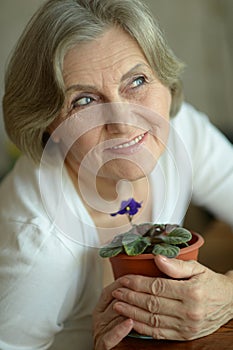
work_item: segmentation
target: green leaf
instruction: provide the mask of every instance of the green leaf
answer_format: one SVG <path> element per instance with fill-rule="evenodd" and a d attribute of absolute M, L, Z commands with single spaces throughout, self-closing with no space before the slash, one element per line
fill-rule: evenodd
<path fill-rule="evenodd" d="M 107 245 L 99 249 L 99 255 L 104 258 L 107 258 L 115 256 L 122 252 L 123 252 L 123 248 L 122 241 L 124 234 L 120 234 L 116 236 L 115 236 L 111 242 Z"/>
<path fill-rule="evenodd" d="M 123 241 L 122 241 L 126 254 L 130 256 L 135 256 L 143 253 L 145 250 L 150 244 L 149 240 L 145 237 L 139 236 L 141 235 L 136 235 L 131 233 L 127 233 L 123 238 Z"/>
<path fill-rule="evenodd" d="M 113 248 L 106 246 L 107 247 L 102 247 L 99 251 L 99 255 L 103 258 L 109 258 L 117 255 L 122 252 L 123 252 L 123 247 L 119 247 Z"/>
<path fill-rule="evenodd" d="M 163 255 L 170 258 L 174 258 L 179 254 L 180 248 L 169 244 L 163 243 L 159 244 L 156 244 L 153 249 L 152 253 L 155 255 L 159 255 L 157 254 Z"/>
<path fill-rule="evenodd" d="M 143 224 L 139 224 L 135 226 L 136 230 L 135 233 L 137 233 L 141 235 L 142 236 L 154 225 L 150 223 L 141 223 Z"/>
<path fill-rule="evenodd" d="M 133 243 L 133 242 L 138 240 L 138 239 L 142 238 L 142 236 L 134 233 L 135 232 L 129 231 L 127 234 L 126 232 L 122 238 L 122 243 L 123 245 Z"/>
<path fill-rule="evenodd" d="M 173 230 L 167 235 L 165 235 L 162 237 L 160 236 L 165 243 L 169 244 L 178 245 L 190 241 L 192 237 L 192 234 L 187 229 L 181 228 L 177 228 Z"/>
<path fill-rule="evenodd" d="M 107 246 L 108 247 L 118 247 L 122 246 L 122 241 L 124 237 L 125 234 L 124 233 L 122 234 L 116 235 L 112 240 Z"/>

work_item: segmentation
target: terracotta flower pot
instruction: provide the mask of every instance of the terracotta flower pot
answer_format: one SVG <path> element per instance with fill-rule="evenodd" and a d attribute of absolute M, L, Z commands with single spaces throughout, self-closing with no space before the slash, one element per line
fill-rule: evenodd
<path fill-rule="evenodd" d="M 112 266 L 113 272 L 115 279 L 127 274 L 135 274 L 147 276 L 152 277 L 165 276 L 161 272 L 156 266 L 154 260 L 154 254 L 143 254 L 136 256 L 128 256 L 125 254 L 121 254 L 110 258 L 110 261 Z M 189 246 L 181 249 L 177 259 L 184 260 L 197 260 L 200 247 L 204 244 L 204 240 L 202 236 L 198 233 L 192 232 L 192 238 L 190 242 L 189 241 Z"/>

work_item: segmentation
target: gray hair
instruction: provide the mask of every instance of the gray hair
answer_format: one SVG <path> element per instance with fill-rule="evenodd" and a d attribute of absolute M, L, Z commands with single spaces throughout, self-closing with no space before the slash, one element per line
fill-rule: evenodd
<path fill-rule="evenodd" d="M 150 65 L 164 85 L 169 87 L 172 94 L 172 101 L 170 115 L 174 116 L 179 109 L 183 98 L 180 76 L 184 66 L 175 56 L 168 46 L 160 29 L 147 8 L 140 0 L 49 0 L 36 12 L 26 27 L 16 47 L 8 66 L 5 81 L 5 94 L 3 100 L 3 107 L 6 130 L 9 136 L 19 149 L 36 161 L 40 160 L 46 140 L 48 127 L 59 115 L 63 106 L 65 97 L 63 77 L 62 73 L 64 57 L 68 50 L 77 43 L 90 41 L 99 36 L 108 28 L 115 26 L 119 26 L 131 35 L 137 42 L 143 51 Z"/>

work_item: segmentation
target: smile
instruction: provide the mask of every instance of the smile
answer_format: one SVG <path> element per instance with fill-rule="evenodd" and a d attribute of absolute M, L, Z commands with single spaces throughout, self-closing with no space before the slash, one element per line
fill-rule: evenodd
<path fill-rule="evenodd" d="M 129 142 L 124 143 L 113 147 L 111 148 L 115 150 L 121 149 L 128 148 L 137 144 L 141 142 L 139 141 L 142 141 L 147 133 L 143 133 L 145 134 L 142 134 L 138 136 Z"/>

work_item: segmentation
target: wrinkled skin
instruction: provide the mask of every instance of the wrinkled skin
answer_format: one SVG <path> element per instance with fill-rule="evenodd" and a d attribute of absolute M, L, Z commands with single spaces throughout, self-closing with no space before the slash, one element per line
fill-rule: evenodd
<path fill-rule="evenodd" d="M 133 326 L 133 321 L 124 317 L 120 316 L 113 308 L 116 301 L 112 295 L 113 291 L 122 286 L 118 281 L 116 281 L 104 289 L 100 298 L 98 305 L 97 305 L 93 315 L 94 339 L 95 345 L 95 349 L 102 350 L 112 349 L 115 346 L 132 330 Z"/>
<path fill-rule="evenodd" d="M 132 328 L 138 332 L 159 339 L 182 340 L 180 341 L 190 340 L 202 337 L 212 333 L 233 318 L 233 272 L 230 272 L 225 275 L 216 273 L 207 268 L 195 261 L 184 262 L 176 259 L 168 259 L 161 256 L 156 256 L 155 261 L 159 269 L 174 279 L 154 278 L 132 275 L 122 277 L 105 290 L 96 310 L 96 318 L 100 320 L 99 324 L 95 323 L 95 333 L 96 345 L 95 349 L 112 349 Z M 107 326 L 104 330 L 104 322 Z"/>

